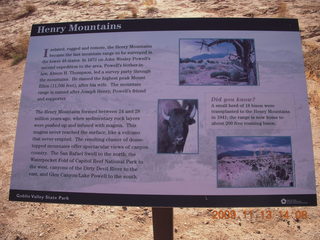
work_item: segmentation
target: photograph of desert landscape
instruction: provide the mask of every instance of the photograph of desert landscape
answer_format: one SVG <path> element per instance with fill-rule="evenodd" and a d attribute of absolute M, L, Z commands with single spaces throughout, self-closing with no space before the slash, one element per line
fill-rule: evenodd
<path fill-rule="evenodd" d="M 112 240 L 125 239 L 146 240 L 153 239 L 152 207 L 77 205 L 9 201 L 9 191 L 20 99 L 30 33 L 32 24 L 81 21 L 125 19 L 166 18 L 294 18 L 299 20 L 302 47 L 307 85 L 311 123 L 317 193 L 318 202 L 320 194 L 320 64 L 320 0 L 314 0 L 178 0 L 174 1 L 164 0 L 130 0 L 126 1 L 90 0 L 0 0 L 0 183 L 0 240 L 76 240 L 108 239 Z M 320 240 L 320 206 L 308 207 L 214 208 L 174 208 L 174 239 L 251 240 Z M 265 188 L 294 188 L 296 182 L 294 168 L 295 161 L 291 147 L 304 148 L 304 143 L 300 141 L 299 146 L 293 146 L 289 136 L 278 136 L 262 138 L 256 137 L 222 137 L 217 143 L 217 163 L 219 189 L 238 187 L 248 188 L 252 187 Z M 194 40 L 208 46 L 209 52 L 204 54 L 210 54 L 211 45 L 223 50 L 221 55 L 194 55 L 177 57 L 177 65 L 180 59 L 180 71 L 176 85 L 212 85 L 232 87 L 236 85 L 251 85 L 258 86 L 259 82 L 253 64 L 249 70 L 238 64 L 238 60 L 233 58 L 235 51 L 224 39 L 199 39 Z M 196 77 L 200 74 L 207 74 L 207 68 L 212 68 L 204 82 L 199 82 Z M 238 148 L 228 149 L 226 142 L 238 142 Z M 231 178 L 226 174 L 232 168 L 239 178 Z M 258 150 L 254 151 L 248 147 L 247 142 L 255 143 Z M 253 48 L 254 42 L 247 38 Z"/>
<path fill-rule="evenodd" d="M 292 158 L 291 141 L 290 137 L 255 137 L 252 136 L 248 137 L 217 137 L 218 183 L 218 187 L 285 187 L 294 186 L 293 162 Z"/>

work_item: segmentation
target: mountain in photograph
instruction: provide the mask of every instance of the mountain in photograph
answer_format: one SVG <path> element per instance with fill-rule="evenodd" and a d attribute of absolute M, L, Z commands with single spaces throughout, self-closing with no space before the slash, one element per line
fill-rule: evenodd
<path fill-rule="evenodd" d="M 223 53 L 214 53 L 212 54 L 205 54 L 197 55 L 190 58 L 193 60 L 203 60 L 210 59 L 223 58 L 229 54 Z"/>
<path fill-rule="evenodd" d="M 242 150 L 238 150 L 236 151 L 228 151 L 218 154 L 217 159 L 218 157 L 218 161 L 219 160 L 225 157 L 234 157 L 253 156 L 257 156 L 268 155 L 272 153 L 270 152 L 272 151 L 254 151 Z M 272 152 L 273 153 L 279 155 L 291 155 L 290 153 L 280 152 Z"/>

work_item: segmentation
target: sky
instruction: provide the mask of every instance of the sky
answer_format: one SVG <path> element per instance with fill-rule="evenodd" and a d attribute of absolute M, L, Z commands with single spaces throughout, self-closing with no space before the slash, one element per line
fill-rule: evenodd
<path fill-rule="evenodd" d="M 260 137 L 253 137 L 218 137 L 217 142 L 218 154 L 229 151 L 237 151 L 241 150 L 254 151 L 259 151 L 262 147 L 266 150 L 270 150 L 278 152 L 282 152 L 291 153 L 291 138 L 287 136 L 278 136 L 270 137 L 272 136 Z"/>
<path fill-rule="evenodd" d="M 235 49 L 233 45 L 229 43 L 224 43 L 210 47 L 209 50 L 205 47 L 201 49 L 201 43 L 200 43 L 203 39 L 180 39 L 180 58 L 191 58 L 191 57 L 203 54 L 211 54 L 216 53 L 214 54 L 223 53 L 230 53 L 235 54 Z M 209 43 L 212 41 L 218 40 L 216 39 L 204 39 L 204 40 Z"/>

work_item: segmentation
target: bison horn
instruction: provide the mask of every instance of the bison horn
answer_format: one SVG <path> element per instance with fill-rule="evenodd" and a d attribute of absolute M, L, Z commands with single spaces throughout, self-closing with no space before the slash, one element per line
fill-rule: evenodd
<path fill-rule="evenodd" d="M 190 118 L 194 118 L 196 113 L 196 109 L 195 105 L 194 105 L 192 110 L 190 114 Z"/>
<path fill-rule="evenodd" d="M 163 109 L 162 110 L 162 115 L 164 119 L 168 121 L 170 118 L 170 116 L 165 113 Z"/>

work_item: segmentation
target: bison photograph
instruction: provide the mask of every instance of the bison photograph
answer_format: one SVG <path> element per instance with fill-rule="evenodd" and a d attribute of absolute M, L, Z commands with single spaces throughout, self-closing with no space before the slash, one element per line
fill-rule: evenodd
<path fill-rule="evenodd" d="M 198 153 L 198 126 L 197 122 L 198 110 L 198 100 L 190 99 L 185 100 L 167 99 L 161 99 L 158 103 L 158 153 Z"/>

